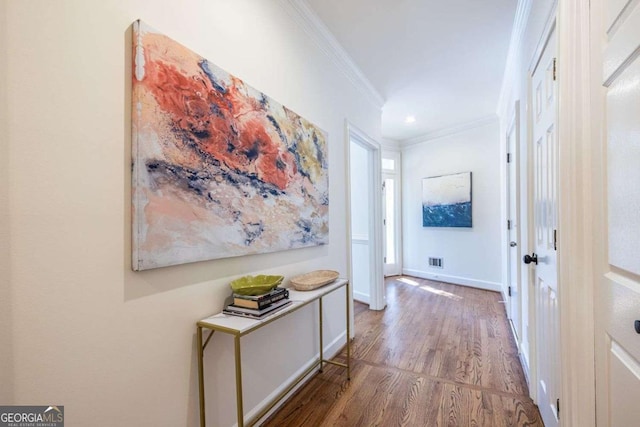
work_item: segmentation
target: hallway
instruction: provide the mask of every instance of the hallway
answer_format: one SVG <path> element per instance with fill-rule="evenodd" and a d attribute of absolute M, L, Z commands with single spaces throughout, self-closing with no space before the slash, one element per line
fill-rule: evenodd
<path fill-rule="evenodd" d="M 274 415 L 264 426 L 446 426 L 542 426 L 537 408 L 528 396 L 528 391 L 500 294 L 468 287 L 453 285 L 405 276 L 386 279 L 388 308 L 383 311 L 370 311 L 365 304 L 355 303 L 356 337 L 352 345 L 352 382 L 346 382 L 343 369 L 328 365 L 323 374 L 318 374 Z"/>

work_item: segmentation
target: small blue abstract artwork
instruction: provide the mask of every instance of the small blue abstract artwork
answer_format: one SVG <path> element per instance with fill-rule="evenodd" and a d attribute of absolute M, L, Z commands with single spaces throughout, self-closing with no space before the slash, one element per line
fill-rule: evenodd
<path fill-rule="evenodd" d="M 472 227 L 471 172 L 424 178 L 422 182 L 422 205 L 423 227 L 464 227 L 468 228 Z"/>

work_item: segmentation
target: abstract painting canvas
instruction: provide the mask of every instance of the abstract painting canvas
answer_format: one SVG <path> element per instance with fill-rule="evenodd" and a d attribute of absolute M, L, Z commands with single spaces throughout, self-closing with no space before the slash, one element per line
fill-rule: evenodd
<path fill-rule="evenodd" d="M 133 270 L 140 270 L 198 261 L 300 248 L 328 244 L 328 173 L 326 136 L 320 129 L 294 112 L 178 43 L 137 20 L 133 26 L 132 140 L 132 207 L 133 211 L 132 250 Z"/>
<path fill-rule="evenodd" d="M 470 172 L 456 174 L 424 178 L 422 182 L 422 201 L 423 227 L 472 227 L 471 173 Z"/>

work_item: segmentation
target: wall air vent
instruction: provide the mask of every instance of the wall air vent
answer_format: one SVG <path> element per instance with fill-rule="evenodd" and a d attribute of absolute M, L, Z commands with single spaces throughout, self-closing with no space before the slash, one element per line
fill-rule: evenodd
<path fill-rule="evenodd" d="M 428 261 L 429 263 L 429 267 L 436 268 L 443 268 L 443 260 L 444 259 L 440 258 L 429 257 Z"/>

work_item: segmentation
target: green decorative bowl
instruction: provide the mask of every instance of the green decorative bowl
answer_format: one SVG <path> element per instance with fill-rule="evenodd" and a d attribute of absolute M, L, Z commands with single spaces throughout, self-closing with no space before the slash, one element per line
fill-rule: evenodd
<path fill-rule="evenodd" d="M 267 293 L 274 288 L 283 282 L 284 276 L 278 275 L 259 275 L 255 276 L 245 276 L 237 279 L 231 282 L 230 285 L 234 293 L 253 296 Z"/>

